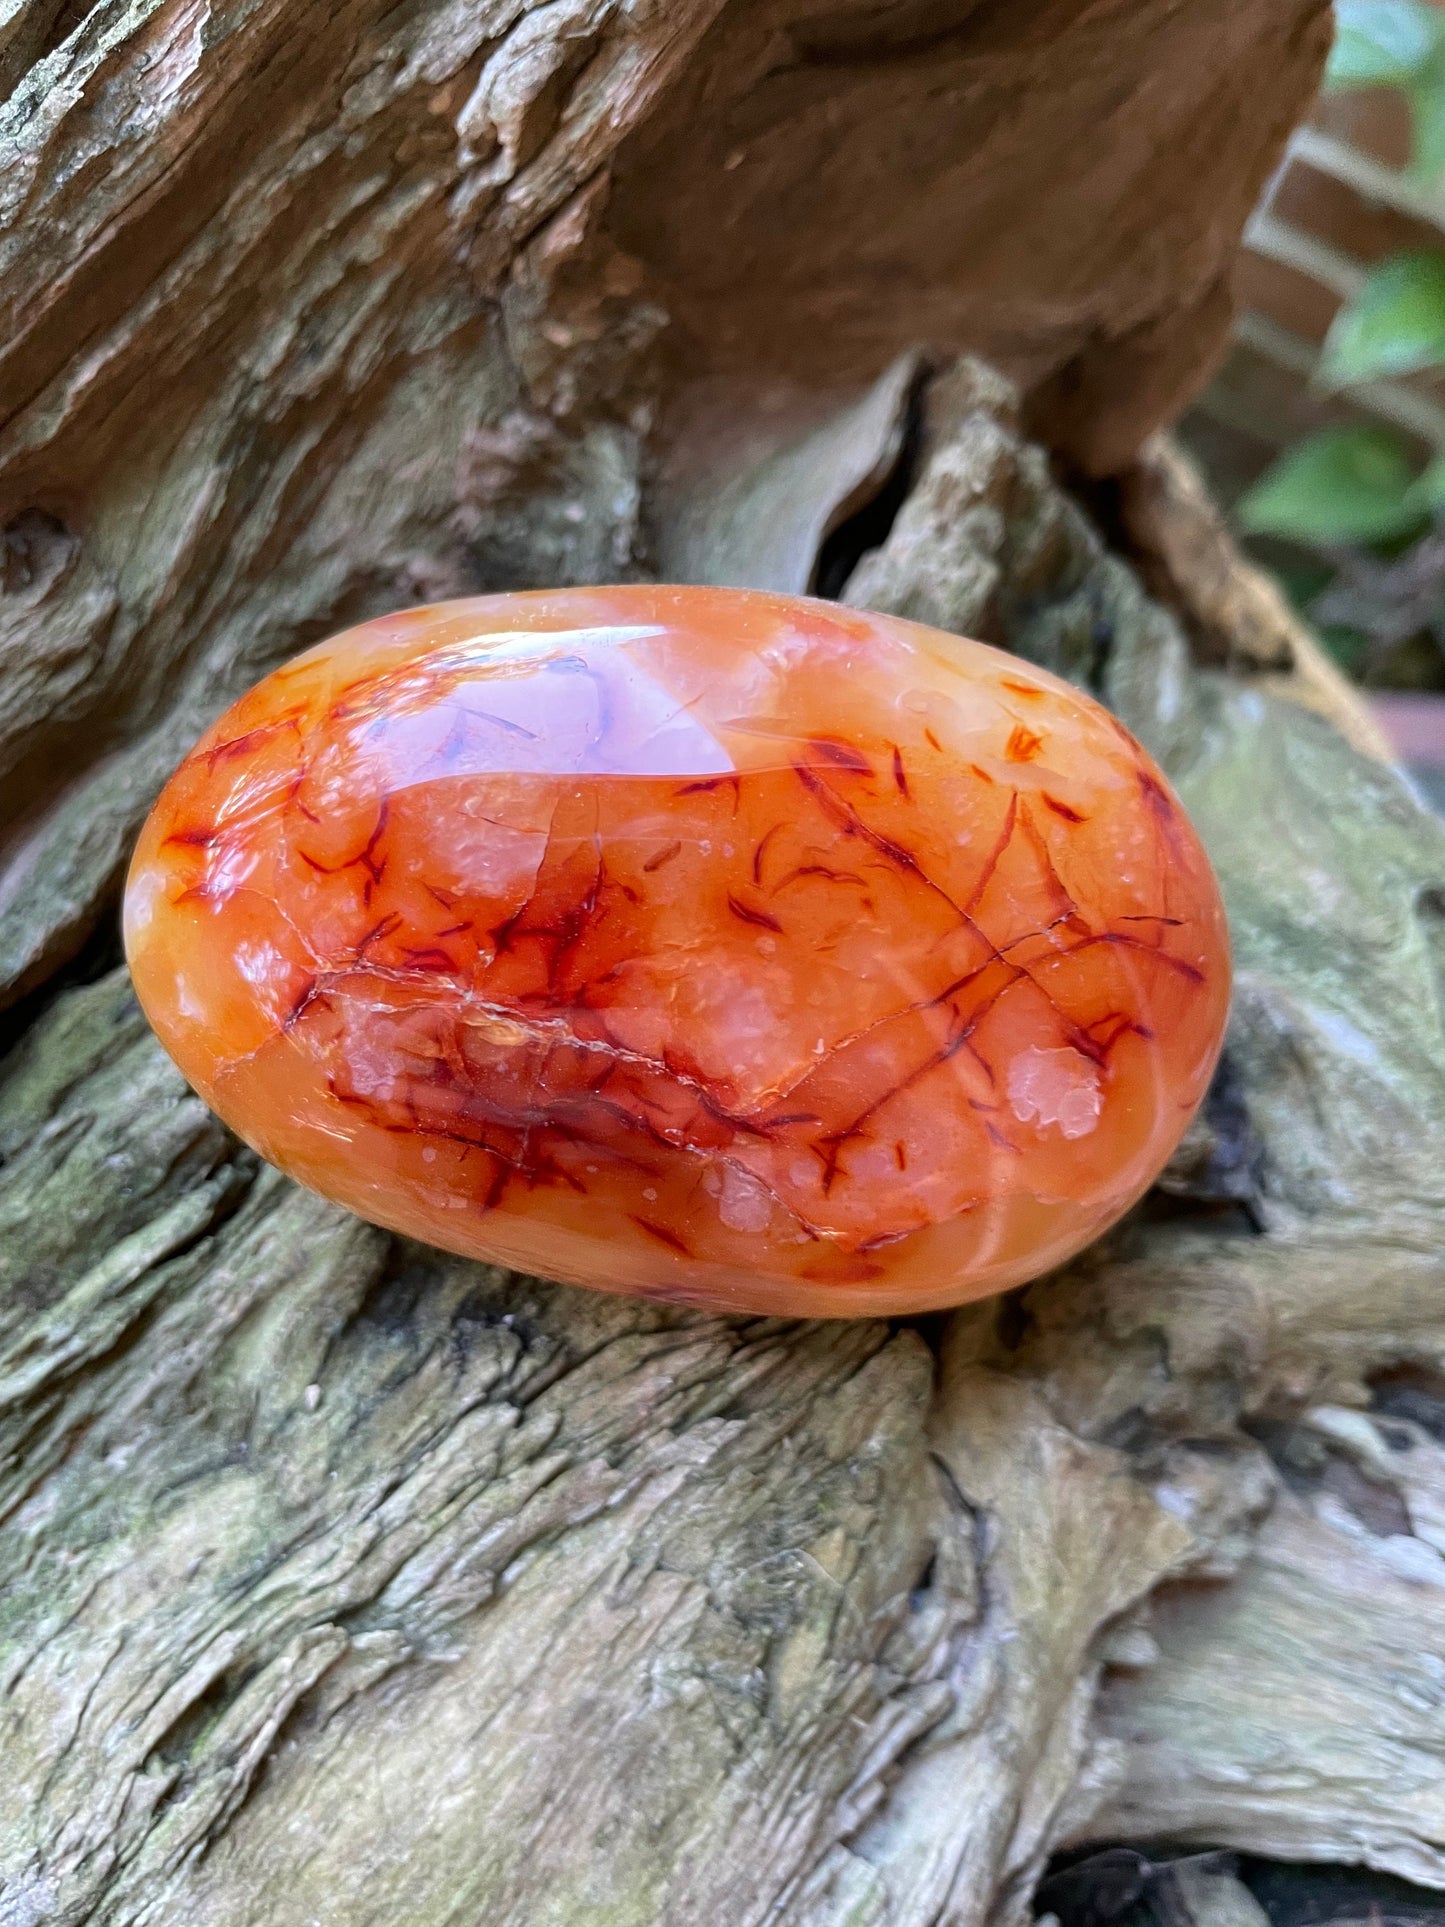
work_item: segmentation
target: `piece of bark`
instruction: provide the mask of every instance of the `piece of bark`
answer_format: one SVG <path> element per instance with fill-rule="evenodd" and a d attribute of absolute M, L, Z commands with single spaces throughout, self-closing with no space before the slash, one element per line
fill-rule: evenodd
<path fill-rule="evenodd" d="M 689 363 L 755 375 L 759 366 L 815 387 L 820 366 L 850 377 L 873 375 L 901 342 L 982 354 L 1032 394 L 1034 431 L 1092 472 L 1109 473 L 1127 461 L 1149 430 L 1174 417 L 1226 342 L 1231 310 L 1226 286 L 1239 232 L 1290 128 L 1308 101 L 1330 36 L 1327 11 L 1309 1 L 1194 11 L 1151 0 L 1128 6 L 1061 0 L 1006 7 L 983 0 L 907 0 L 886 10 L 852 3 L 822 13 L 812 0 L 752 0 L 721 9 L 681 81 L 619 161 L 611 224 L 623 247 L 651 267 Z"/>
<path fill-rule="evenodd" d="M 1198 659 L 1222 667 L 1326 716 L 1355 748 L 1386 763 L 1396 760 L 1388 737 L 1362 696 L 1330 660 L 1307 626 L 1291 609 L 1277 583 L 1241 556 L 1200 475 L 1178 445 L 1164 436 L 1152 438 L 1119 478 L 1119 515 L 1131 555 L 1147 588 L 1180 615 Z"/>
<path fill-rule="evenodd" d="M 1445 1382 L 1388 1372 L 1377 1379 L 1371 1410 L 1323 1406 L 1266 1433 L 1290 1491 L 1265 1526 L 1254 1554 L 1234 1586 L 1159 1597 L 1150 1622 L 1162 1656 L 1150 1674 L 1112 1680 L 1102 1700 L 1100 1733 L 1124 1765 L 1124 1778 L 1090 1827 L 1195 1839 L 1225 1838 L 1269 1857 L 1364 1864 L 1433 1887 L 1445 1887 L 1445 1784 L 1438 1765 L 1445 1724 Z"/>
<path fill-rule="evenodd" d="M 1363 1864 L 1435 1888 L 1445 1887 L 1445 1790 L 1439 1764 L 1445 1712 L 1441 1633 L 1445 1618 L 1445 1558 L 1409 1530 L 1377 1531 L 1336 1501 L 1318 1516 L 1290 1501 L 1276 1507 L 1244 1572 L 1230 1586 L 1159 1597 L 1150 1620 L 1163 1657 L 1151 1673 L 1111 1682 L 1100 1710 L 1103 1742 L 1123 1765 L 1123 1779 L 1089 1824 L 1090 1835 L 1229 1842 L 1273 1858 Z"/>

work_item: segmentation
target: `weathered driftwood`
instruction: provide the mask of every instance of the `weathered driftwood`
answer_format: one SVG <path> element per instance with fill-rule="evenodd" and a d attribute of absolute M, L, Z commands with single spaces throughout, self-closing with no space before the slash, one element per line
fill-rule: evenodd
<path fill-rule="evenodd" d="M 1104 543 L 1029 434 L 1102 473 L 1157 423 L 1209 354 L 1233 235 L 1318 64 L 1324 19 L 1314 0 L 1184 10 L 1158 1 L 857 10 L 556 0 L 544 7 L 114 1 L 85 14 L 15 0 L 0 17 L 0 61 L 21 78 L 0 126 L 5 590 L 0 606 L 0 967 L 17 1004 L 0 1073 L 0 1923 L 264 1923 L 908 1927 L 1018 1922 L 1056 1845 L 1155 1833 L 1372 1862 L 1445 1887 L 1442 1478 L 1445 829 L 1419 807 L 1275 606 L 1266 611 L 1186 477 L 1158 455 L 1093 504 L 1151 586 Z M 318 632 L 423 595 L 652 571 L 829 591 L 1000 641 L 1099 690 L 1169 765 L 1220 865 L 1238 944 L 1239 992 L 1225 1073 L 1158 1196 L 1064 1277 L 920 1328 L 721 1320 L 519 1280 L 392 1241 L 260 1170 L 178 1082 L 97 940 L 58 996 L 43 986 L 108 920 L 128 838 L 158 778 L 225 695 Z M 1247 1896 L 1203 1868 L 1187 1898 L 1199 1927 L 1247 1921 Z M 1023 390 L 968 362 L 956 347 L 986 348 Z"/>

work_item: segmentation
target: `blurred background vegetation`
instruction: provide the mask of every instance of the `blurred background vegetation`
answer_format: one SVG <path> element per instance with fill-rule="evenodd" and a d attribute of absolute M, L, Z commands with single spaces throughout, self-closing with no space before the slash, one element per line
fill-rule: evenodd
<path fill-rule="evenodd" d="M 1422 0 L 1336 0 L 1337 33 L 1323 95 L 1310 121 L 1297 132 L 1251 223 L 1240 271 L 1240 317 L 1231 351 L 1213 383 L 1182 424 L 1181 436 L 1227 504 L 1252 553 L 1277 576 L 1347 672 L 1374 691 L 1445 692 L 1445 11 Z"/>

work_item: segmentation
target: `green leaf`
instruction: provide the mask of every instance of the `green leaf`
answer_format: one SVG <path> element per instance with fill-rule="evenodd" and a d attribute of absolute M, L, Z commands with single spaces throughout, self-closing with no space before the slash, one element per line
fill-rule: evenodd
<path fill-rule="evenodd" d="M 1355 680 L 1361 679 L 1368 665 L 1370 642 L 1367 636 L 1354 629 L 1338 625 L 1324 625 L 1317 632 L 1327 652 L 1344 672 Z"/>
<path fill-rule="evenodd" d="M 1414 470 L 1403 443 L 1385 429 L 1359 425 L 1329 428 L 1315 434 L 1284 454 L 1242 500 L 1236 513 L 1246 531 L 1320 543 L 1369 542 L 1403 534 L 1420 525 L 1424 517 L 1412 494 Z"/>
<path fill-rule="evenodd" d="M 1423 472 L 1412 485 L 1410 493 L 1411 501 L 1422 515 L 1432 515 L 1445 509 L 1445 450 L 1433 457 Z"/>
<path fill-rule="evenodd" d="M 1445 171 L 1445 50 L 1441 51 L 1419 75 L 1408 82 L 1412 127 L 1412 154 L 1409 173 L 1417 182 L 1429 186 Z"/>
<path fill-rule="evenodd" d="M 1412 372 L 1445 361 L 1445 254 L 1423 251 L 1392 256 L 1374 268 L 1358 294 L 1338 312 L 1327 336 L 1321 360 L 1321 373 L 1330 383 L 1341 384 Z"/>
<path fill-rule="evenodd" d="M 1356 86 L 1405 82 L 1422 71 L 1439 43 L 1442 25 L 1433 8 L 1419 0 L 1336 0 L 1336 33 L 1326 70 L 1326 87 L 1335 90 Z"/>

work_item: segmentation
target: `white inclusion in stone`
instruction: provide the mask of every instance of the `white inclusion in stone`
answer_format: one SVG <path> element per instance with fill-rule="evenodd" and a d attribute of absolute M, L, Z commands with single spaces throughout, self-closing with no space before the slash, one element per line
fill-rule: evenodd
<path fill-rule="evenodd" d="M 253 943 L 236 944 L 233 954 L 238 973 L 254 988 L 265 990 L 272 984 L 278 975 L 285 975 L 288 962 L 272 943 L 263 939 Z"/>
<path fill-rule="evenodd" d="M 208 868 L 206 879 L 207 890 L 214 900 L 226 900 L 248 880 L 257 867 L 258 857 L 256 851 L 238 842 L 224 845 Z"/>
<path fill-rule="evenodd" d="M 732 1164 L 723 1167 L 721 1190 L 718 1200 L 718 1212 L 723 1225 L 740 1232 L 757 1233 L 767 1230 L 772 1216 L 772 1200 L 765 1187 L 745 1172 Z"/>
<path fill-rule="evenodd" d="M 1055 1125 L 1067 1140 L 1085 1136 L 1095 1128 L 1103 1104 L 1097 1067 L 1070 1046 L 1046 1050 L 1031 1046 L 1012 1059 L 1006 1078 L 1006 1090 L 1012 1112 L 1021 1123 L 1036 1123 L 1040 1129 Z"/>
<path fill-rule="evenodd" d="M 165 872 L 152 866 L 146 866 L 131 879 L 125 902 L 125 920 L 128 934 L 139 935 L 147 930 L 153 918 L 156 902 L 165 895 L 167 880 Z"/>
<path fill-rule="evenodd" d="M 405 1089 L 405 1078 L 416 1069 L 415 1060 L 407 1058 L 396 1046 L 391 1035 L 367 1026 L 363 1010 L 347 1010 L 348 1022 L 342 1049 L 346 1069 L 352 1088 L 358 1096 L 386 1101 Z"/>
<path fill-rule="evenodd" d="M 272 1023 L 279 1027 L 287 1017 L 294 996 L 295 972 L 287 957 L 272 943 L 264 938 L 251 942 L 237 943 L 232 954 L 235 968 L 239 976 L 251 987 L 256 1007 Z"/>
<path fill-rule="evenodd" d="M 174 988 L 177 1010 L 187 1021 L 198 1022 L 206 1018 L 207 1012 L 204 1000 L 197 996 L 193 987 L 183 973 L 177 972 L 174 979 Z"/>
<path fill-rule="evenodd" d="M 547 828 L 516 827 L 486 815 L 484 798 L 466 797 L 448 823 L 446 837 L 435 858 L 447 886 L 499 898 L 515 892 L 524 897 L 534 886 L 549 842 Z"/>

